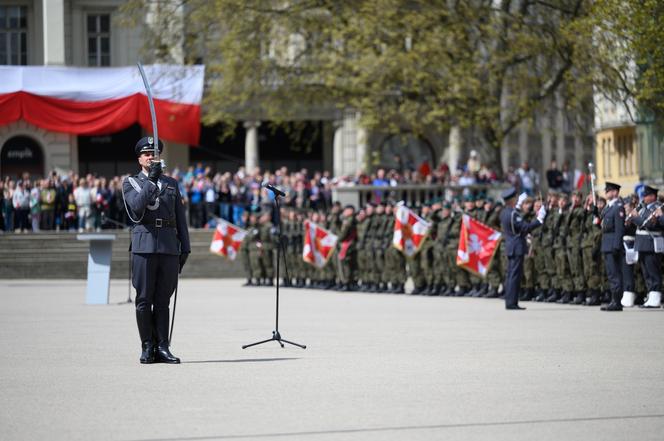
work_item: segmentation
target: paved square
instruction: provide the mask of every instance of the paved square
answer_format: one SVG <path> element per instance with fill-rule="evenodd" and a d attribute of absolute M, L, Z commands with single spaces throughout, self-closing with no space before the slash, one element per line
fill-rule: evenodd
<path fill-rule="evenodd" d="M 664 311 L 627 310 L 622 313 L 605 313 L 596 308 L 527 303 L 528 311 L 505 311 L 500 301 L 483 299 L 437 298 L 283 289 L 280 329 L 284 338 L 307 344 L 307 350 L 270 344 L 242 350 L 240 345 L 270 337 L 274 324 L 274 292 L 267 288 L 242 288 L 240 279 L 200 280 L 185 279 L 181 283 L 172 349 L 185 362 L 179 366 L 138 364 L 139 344 L 132 304 L 115 304 L 127 298 L 127 281 L 113 280 L 110 306 L 84 306 L 85 281 L 0 281 L 0 385 L 3 402 L 0 414 L 1 439 L 14 440 L 223 440 L 246 439 L 333 440 L 663 440 L 664 436 Z"/>

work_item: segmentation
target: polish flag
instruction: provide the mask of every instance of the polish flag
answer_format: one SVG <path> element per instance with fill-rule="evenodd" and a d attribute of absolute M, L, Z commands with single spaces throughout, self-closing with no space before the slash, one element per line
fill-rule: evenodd
<path fill-rule="evenodd" d="M 305 220 L 304 225 L 305 230 L 303 252 L 303 260 L 308 263 L 313 265 L 318 268 L 323 268 L 333 253 L 339 238 L 329 231 L 312 222 Z"/>
<path fill-rule="evenodd" d="M 574 173 L 574 181 L 575 189 L 577 190 L 581 190 L 586 180 L 586 175 L 582 171 L 577 169 Z"/>
<path fill-rule="evenodd" d="M 22 120 L 47 130 L 78 135 L 102 135 L 116 132 L 138 123 L 152 134 L 151 114 L 143 82 L 137 67 L 86 68 L 47 66 L 0 66 L 0 126 Z M 160 139 L 192 145 L 198 145 L 200 137 L 200 119 L 204 77 L 204 66 L 149 65 L 144 67 L 152 89 Z"/>
<path fill-rule="evenodd" d="M 459 243 L 456 261 L 457 265 L 477 275 L 484 277 L 486 276 L 499 244 L 502 237 L 501 233 L 478 221 L 467 215 L 463 215 L 462 220 Z"/>
<path fill-rule="evenodd" d="M 214 232 L 210 248 L 211 252 L 222 256 L 227 257 L 231 260 L 235 260 L 238 251 L 244 238 L 247 234 L 247 231 L 233 224 L 222 219 L 219 219 L 217 227 Z"/>
<path fill-rule="evenodd" d="M 400 250 L 405 256 L 410 257 L 414 256 L 420 249 L 422 244 L 428 235 L 431 224 L 416 214 L 402 203 L 398 207 L 395 213 L 395 222 L 393 240 L 393 246 Z"/>

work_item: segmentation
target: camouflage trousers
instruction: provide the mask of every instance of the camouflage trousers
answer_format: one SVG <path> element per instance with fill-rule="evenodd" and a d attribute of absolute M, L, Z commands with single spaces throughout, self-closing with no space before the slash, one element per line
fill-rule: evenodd
<path fill-rule="evenodd" d="M 572 285 L 575 292 L 583 292 L 587 289 L 584 271 L 584 262 L 582 258 L 582 252 L 580 248 L 576 247 L 569 247 L 567 250 L 568 261 Z"/>
<path fill-rule="evenodd" d="M 564 248 L 558 248 L 554 250 L 554 254 L 556 274 L 556 289 L 568 292 L 573 292 L 573 287 L 569 267 L 569 263 L 567 255 L 567 250 Z"/>
<path fill-rule="evenodd" d="M 405 283 L 407 278 L 406 265 L 406 260 L 403 254 L 399 250 L 392 246 L 389 246 L 385 251 L 385 265 L 383 275 L 384 280 L 394 285 L 400 285 Z"/>

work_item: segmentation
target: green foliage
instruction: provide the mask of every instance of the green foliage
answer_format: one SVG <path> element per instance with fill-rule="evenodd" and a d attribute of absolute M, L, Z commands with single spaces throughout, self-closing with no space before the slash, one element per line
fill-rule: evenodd
<path fill-rule="evenodd" d="M 475 127 L 489 145 L 500 147 L 504 139 L 517 125 L 551 104 L 553 95 L 560 93 L 570 111 L 589 112 L 594 88 L 615 97 L 635 96 L 646 105 L 661 108 L 663 54 L 664 49 L 658 24 L 662 22 L 662 2 L 655 0 L 212 0 L 180 0 L 179 14 L 173 14 L 173 1 L 130 0 L 125 7 L 126 16 L 140 17 L 149 12 L 156 15 L 163 31 L 149 34 L 148 46 L 159 49 L 174 43 L 171 20 L 180 20 L 184 35 L 180 40 L 189 63 L 201 57 L 206 65 L 205 121 L 230 123 L 242 119 L 259 119 L 280 122 L 303 118 L 333 109 L 338 113 L 348 109 L 360 112 L 363 126 L 390 134 L 408 132 L 418 136 L 430 130 L 445 131 L 452 126 Z M 640 68 L 638 80 L 630 82 L 625 72 L 634 56 Z M 157 58 L 167 57 L 168 51 L 160 50 Z"/>

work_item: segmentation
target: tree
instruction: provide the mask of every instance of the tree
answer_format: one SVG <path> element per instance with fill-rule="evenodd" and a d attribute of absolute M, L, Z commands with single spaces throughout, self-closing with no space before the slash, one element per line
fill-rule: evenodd
<path fill-rule="evenodd" d="M 186 61 L 205 60 L 208 80 L 205 101 L 205 122 L 232 122 L 242 119 L 266 119 L 281 122 L 300 118 L 315 109 L 358 110 L 364 127 L 391 134 L 407 131 L 417 136 L 429 130 L 446 131 L 452 126 L 475 128 L 498 157 L 505 138 L 522 122 L 531 118 L 557 94 L 562 95 L 570 111 L 588 112 L 594 86 L 610 94 L 625 91 L 623 62 L 614 64 L 610 73 L 605 72 L 611 50 L 633 51 L 632 42 L 625 49 L 611 42 L 600 30 L 610 28 L 610 21 L 604 18 L 617 0 L 213 0 L 159 0 L 130 0 L 125 7 L 126 15 L 139 18 L 150 12 L 160 26 L 149 35 L 148 44 L 168 59 L 169 51 L 162 48 L 182 43 Z M 654 46 L 658 42 L 640 34 L 619 35 L 642 41 L 641 59 L 661 72 L 661 55 L 664 45 Z M 629 7 L 618 17 L 640 27 L 656 28 L 656 21 L 644 14 L 630 15 Z M 654 69 L 642 76 L 641 100 L 658 89 L 651 84 L 661 80 Z M 651 9 L 657 9 L 657 0 L 629 0 L 633 7 L 638 3 L 651 3 Z M 167 32 L 180 27 L 186 31 L 182 39 Z"/>

